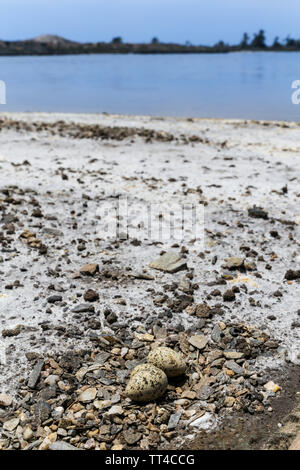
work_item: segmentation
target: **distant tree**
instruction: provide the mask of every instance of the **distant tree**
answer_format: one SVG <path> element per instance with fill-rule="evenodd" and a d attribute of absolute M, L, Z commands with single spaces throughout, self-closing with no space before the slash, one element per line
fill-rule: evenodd
<path fill-rule="evenodd" d="M 276 49 L 280 49 L 282 46 L 283 45 L 279 42 L 279 38 L 277 35 L 274 39 L 272 47 Z"/>
<path fill-rule="evenodd" d="M 225 41 L 220 40 L 219 42 L 214 45 L 215 50 L 220 51 L 218 52 L 227 51 L 228 49 L 228 45 L 223 42 Z"/>
<path fill-rule="evenodd" d="M 296 40 L 291 38 L 289 37 L 291 36 L 287 36 L 286 40 L 285 38 L 285 43 L 287 47 L 295 47 L 296 43 Z"/>
<path fill-rule="evenodd" d="M 153 37 L 151 43 L 154 44 L 158 44 L 159 43 L 159 39 L 157 37 Z"/>
<path fill-rule="evenodd" d="M 186 40 L 185 45 L 187 46 L 191 46 L 192 45 L 190 41 L 188 40 Z"/>
<path fill-rule="evenodd" d="M 111 42 L 114 44 L 122 44 L 123 42 L 122 37 L 114 37 Z"/>
<path fill-rule="evenodd" d="M 244 32 L 243 37 L 240 43 L 240 47 L 243 48 L 247 48 L 249 44 L 249 36 L 246 32 L 245 34 Z"/>
<path fill-rule="evenodd" d="M 257 34 L 254 34 L 254 37 L 250 45 L 254 48 L 262 49 L 266 47 L 266 43 L 265 32 L 264 30 L 260 30 Z"/>

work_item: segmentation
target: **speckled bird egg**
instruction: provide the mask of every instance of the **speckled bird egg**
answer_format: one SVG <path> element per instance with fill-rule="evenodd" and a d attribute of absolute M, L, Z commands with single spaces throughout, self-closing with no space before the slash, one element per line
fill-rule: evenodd
<path fill-rule="evenodd" d="M 156 399 L 162 396 L 165 392 L 167 388 L 168 382 L 166 374 L 161 370 L 151 364 L 143 364 L 138 366 L 132 371 L 130 379 L 125 391 L 126 396 L 134 401 L 143 402 L 151 401 Z"/>
<path fill-rule="evenodd" d="M 168 377 L 172 377 L 179 376 L 185 373 L 186 369 L 186 366 L 183 355 L 167 347 L 159 347 L 150 352 L 148 359 L 148 363 L 152 364 L 158 368 L 164 371 Z"/>

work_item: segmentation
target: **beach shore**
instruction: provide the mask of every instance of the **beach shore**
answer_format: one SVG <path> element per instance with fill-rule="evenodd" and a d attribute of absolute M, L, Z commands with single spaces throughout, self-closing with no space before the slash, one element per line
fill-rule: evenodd
<path fill-rule="evenodd" d="M 201 429 L 217 429 L 223 419 L 244 413 L 265 422 L 276 422 L 295 405 L 300 363 L 299 248 L 300 218 L 300 151 L 298 123 L 202 119 L 184 119 L 135 116 L 38 113 L 1 113 L 0 118 L 0 344 L 0 392 L 13 397 L 12 404 L 0 407 L 0 423 L 16 420 L 0 438 L 0 448 L 47 448 L 54 442 L 64 442 L 83 449 L 123 449 L 188 447 Z M 133 405 L 123 396 L 129 373 L 156 345 L 168 345 L 183 352 L 189 365 L 188 380 L 169 384 L 167 399 L 155 405 Z M 201 219 L 198 243 L 190 230 L 182 240 L 147 238 L 137 230 L 145 220 L 145 212 L 150 205 L 168 213 L 169 208 L 195 207 Z M 109 211 L 121 196 L 131 209 L 129 238 L 105 239 L 103 205 Z M 148 265 L 170 249 L 183 259 L 182 270 L 173 273 L 152 269 Z M 227 351 L 242 353 L 236 356 L 236 365 L 252 372 L 232 371 L 223 353 Z M 189 339 L 194 336 L 204 336 L 207 340 L 203 349 L 193 346 Z M 259 399 L 254 393 L 269 392 L 265 385 L 271 380 L 280 387 Z M 28 387 L 28 378 L 39 363 L 40 370 L 33 387 Z M 96 395 L 85 401 L 80 399 L 80 392 L 96 388 Z M 79 272 L 84 265 L 98 265 L 89 277 Z M 288 446 L 297 433 L 296 427 L 284 444 Z M 204 315 L 192 307 L 201 305 L 208 309 Z M 211 393 L 201 395 L 202 387 L 210 388 Z M 112 407 L 123 408 L 117 412 L 109 414 Z M 209 362 L 214 351 L 219 351 L 214 360 Z M 241 346 L 243 338 L 249 346 Z M 240 407 L 240 397 L 246 400 Z"/>

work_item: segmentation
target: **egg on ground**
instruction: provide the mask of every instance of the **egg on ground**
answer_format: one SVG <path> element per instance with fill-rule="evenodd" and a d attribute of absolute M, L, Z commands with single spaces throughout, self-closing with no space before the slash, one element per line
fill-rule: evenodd
<path fill-rule="evenodd" d="M 148 363 L 149 363 L 164 371 L 168 377 L 174 377 L 179 376 L 184 374 L 186 370 L 186 366 L 183 355 L 167 347 L 159 347 L 151 351 L 148 357 Z"/>
<path fill-rule="evenodd" d="M 132 371 L 130 379 L 125 391 L 126 396 L 134 401 L 143 402 L 152 401 L 162 396 L 165 392 L 168 386 L 168 382 L 166 374 L 160 369 L 151 364 L 143 364 L 138 366 Z"/>

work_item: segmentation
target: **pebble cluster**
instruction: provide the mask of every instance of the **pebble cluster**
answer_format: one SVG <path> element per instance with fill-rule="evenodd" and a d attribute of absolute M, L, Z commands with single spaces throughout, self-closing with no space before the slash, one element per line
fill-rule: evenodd
<path fill-rule="evenodd" d="M 19 131 L 34 132 L 49 132 L 53 135 L 63 136 L 80 139 L 89 139 L 114 140 L 121 141 L 127 138 L 131 138 L 136 136 L 144 139 L 148 143 L 153 141 L 168 142 L 179 139 L 169 132 L 157 131 L 144 128 L 109 126 L 81 124 L 73 123 L 69 124 L 59 121 L 53 123 L 37 122 L 29 123 L 7 118 L 2 118 L 0 121 L 0 130 L 15 129 Z M 187 143 L 190 142 L 194 142 L 209 143 L 209 141 L 197 135 L 193 135 L 189 137 L 181 136 L 181 140 Z"/>
<path fill-rule="evenodd" d="M 240 324 L 228 324 L 217 322 L 210 327 L 190 336 L 183 332 L 176 334 L 156 325 L 150 332 L 140 326 L 135 333 L 120 330 L 116 336 L 103 335 L 99 337 L 97 346 L 92 350 L 79 350 L 52 357 L 40 357 L 36 354 L 27 355 L 32 364 L 32 371 L 26 382 L 20 384 L 17 400 L 5 394 L 0 395 L 1 449 L 65 449 L 69 448 L 113 450 L 165 448 L 177 438 L 189 431 L 205 428 L 208 422 L 212 425 L 220 418 L 236 411 L 253 414 L 260 413 L 271 413 L 270 400 L 280 392 L 281 387 L 257 367 L 256 359 L 265 355 L 277 355 L 279 344 L 257 329 Z"/>

